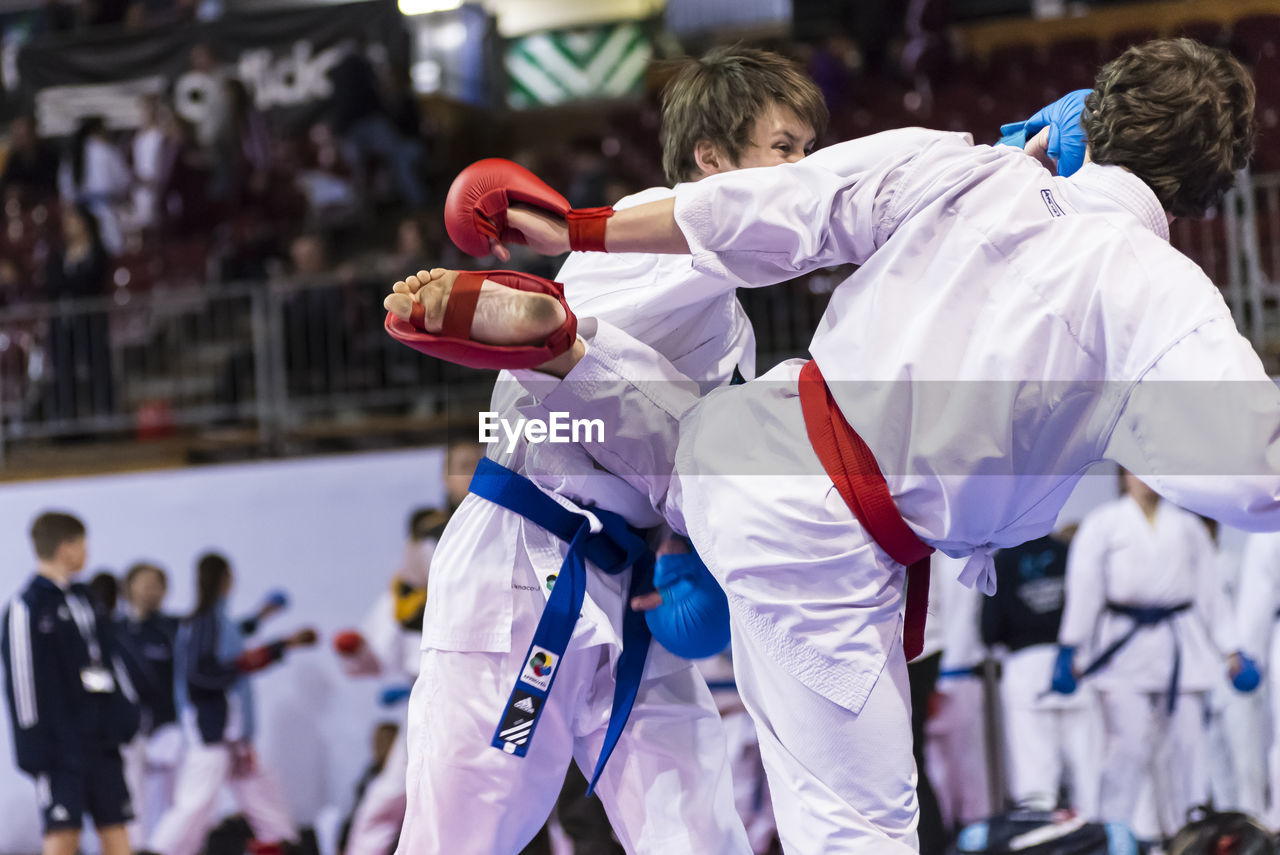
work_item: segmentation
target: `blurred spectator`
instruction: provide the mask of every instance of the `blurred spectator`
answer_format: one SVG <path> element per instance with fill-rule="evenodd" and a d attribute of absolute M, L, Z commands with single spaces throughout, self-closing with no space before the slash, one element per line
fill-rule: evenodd
<path fill-rule="evenodd" d="M 400 221 L 396 231 L 396 247 L 392 252 L 379 252 L 374 266 L 380 275 L 400 279 L 421 269 L 428 269 L 437 265 L 437 261 L 428 250 L 422 224 L 419 220 L 413 217 L 406 217 Z"/>
<path fill-rule="evenodd" d="M 22 303 L 23 281 L 22 272 L 15 259 L 0 256 L 0 309 Z"/>
<path fill-rule="evenodd" d="M 165 132 L 161 114 L 163 107 L 158 94 L 150 93 L 141 97 L 142 122 L 132 141 L 132 161 L 135 183 L 133 192 L 134 214 L 139 227 L 149 230 L 159 225 L 160 213 L 158 203 L 160 196 L 162 172 L 165 159 Z"/>
<path fill-rule="evenodd" d="M 223 79 L 223 96 L 226 106 L 225 123 L 217 129 L 213 149 L 210 195 L 216 201 L 237 208 L 251 200 L 263 197 L 266 191 L 271 163 L 271 139 L 265 116 L 255 106 L 251 95 L 243 82 L 233 77 Z"/>
<path fill-rule="evenodd" d="M 114 407 L 107 314 L 102 311 L 85 312 L 77 309 L 67 314 L 55 316 L 50 322 L 47 342 L 53 374 L 50 414 L 53 419 L 68 419 L 86 415 L 110 413 Z M 100 296 L 105 295 L 109 287 L 110 258 L 101 241 L 96 218 L 86 205 L 67 205 L 62 214 L 62 247 L 48 256 L 43 287 L 49 300 Z"/>
<path fill-rule="evenodd" d="M 341 826 L 336 849 L 337 853 L 345 853 L 354 816 L 370 783 L 381 774 L 400 727 L 392 722 L 383 722 L 376 725 L 372 737 L 372 760 L 356 784 L 354 801 L 351 809 Z"/>
<path fill-rule="evenodd" d="M 158 186 L 160 223 L 166 234 L 182 235 L 205 231 L 214 224 L 207 197 L 209 178 L 207 159 L 197 142 L 192 124 L 172 111 L 165 111 L 163 145 L 157 182 Z"/>
<path fill-rule="evenodd" d="M 118 253 L 124 244 L 119 214 L 120 205 L 126 202 L 134 180 L 124 156 L 109 138 L 102 117 L 94 116 L 83 119 L 73 137 L 68 159 L 63 162 L 58 176 L 59 188 L 65 201 L 85 205 L 96 216 L 103 245 L 113 253 Z"/>
<path fill-rule="evenodd" d="M 115 576 L 107 570 L 98 570 L 91 579 L 89 583 L 90 593 L 93 599 L 93 603 L 100 615 L 110 617 L 114 615 L 117 608 L 119 596 L 119 583 Z"/>
<path fill-rule="evenodd" d="M 38 138 L 35 119 L 32 115 L 24 114 L 15 118 L 10 125 L 10 147 L 3 171 L 0 175 L 0 196 L 5 196 L 11 188 L 18 188 L 28 203 L 42 200 L 56 195 L 58 184 L 58 158 L 56 150 L 52 144 Z"/>
<path fill-rule="evenodd" d="M 406 204 L 417 210 L 424 205 L 424 195 L 417 169 L 422 149 L 417 140 L 403 137 L 390 119 L 380 90 L 377 72 L 356 41 L 352 40 L 346 47 L 345 56 L 328 71 L 333 93 L 330 105 L 329 120 L 334 132 L 343 145 L 347 157 L 361 178 L 362 185 L 368 186 L 369 159 L 376 156 L 389 169 L 397 190 Z"/>
<path fill-rule="evenodd" d="M 193 125 L 197 142 L 207 152 L 214 152 L 219 134 L 227 124 L 229 107 L 224 81 L 229 74 L 220 64 L 211 47 L 204 43 L 198 43 L 191 49 L 191 70 L 180 76 L 175 83 L 173 96 L 174 108 L 180 116 Z"/>
<path fill-rule="evenodd" d="M 846 35 L 837 32 L 824 40 L 813 51 L 807 64 L 811 76 L 822 92 L 829 110 L 834 111 L 848 103 L 851 85 L 861 61 L 856 44 Z"/>
<path fill-rule="evenodd" d="M 352 219 L 358 209 L 359 199 L 347 163 L 338 152 L 338 144 L 329 125 L 317 124 L 310 131 L 310 156 L 295 177 L 295 186 L 306 199 L 309 221 L 320 224 L 336 224 Z"/>

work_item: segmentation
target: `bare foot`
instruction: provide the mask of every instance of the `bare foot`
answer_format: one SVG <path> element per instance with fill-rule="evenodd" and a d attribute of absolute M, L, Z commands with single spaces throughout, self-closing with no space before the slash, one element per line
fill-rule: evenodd
<path fill-rule="evenodd" d="M 486 279 L 482 284 L 469 336 L 477 342 L 503 346 L 540 344 L 564 323 L 566 315 L 559 301 L 549 295 L 517 290 Z M 437 268 L 430 271 L 422 271 L 394 284 L 393 293 L 384 299 L 384 307 L 402 320 L 409 320 L 414 302 L 420 303 L 424 309 L 426 331 L 440 333 L 449 294 L 459 272 Z"/>

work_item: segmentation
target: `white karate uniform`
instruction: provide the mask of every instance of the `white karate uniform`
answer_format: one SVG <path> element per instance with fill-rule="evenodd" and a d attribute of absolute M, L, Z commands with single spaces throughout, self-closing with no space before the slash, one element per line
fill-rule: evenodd
<path fill-rule="evenodd" d="M 1220 604 L 1220 585 L 1213 546 L 1204 523 L 1194 515 L 1162 500 L 1150 522 L 1134 498 L 1124 496 L 1101 506 L 1084 519 L 1072 543 L 1068 561 L 1066 605 L 1059 634 L 1059 643 L 1081 649 L 1076 665 L 1080 669 L 1134 627 L 1132 618 L 1108 610 L 1108 603 L 1142 607 L 1169 607 L 1188 602 L 1192 607 L 1156 624 L 1141 628 L 1091 680 L 1099 694 L 1105 726 L 1105 757 L 1100 795 L 1102 819 L 1133 825 L 1141 787 L 1146 776 L 1155 776 L 1157 810 L 1164 833 L 1171 835 L 1185 823 L 1186 811 L 1208 799 L 1205 727 L 1207 696 L 1226 666 L 1210 634 Z M 1174 712 L 1166 712 L 1176 654 L 1180 654 L 1178 690 Z"/>
<path fill-rule="evenodd" d="M 589 778 L 601 751 L 612 700 L 631 573 L 607 576 L 589 565 L 586 600 L 525 758 L 516 758 L 490 745 L 550 591 L 548 580 L 558 573 L 568 546 L 553 534 L 482 498 L 466 496 L 444 532 L 434 558 L 425 617 L 421 672 L 410 701 L 408 810 L 398 852 L 407 855 L 423 852 L 514 853 L 532 838 L 552 810 L 571 757 Z M 734 806 L 724 731 L 709 691 L 693 665 L 653 643 L 628 724 L 596 788 L 615 832 L 628 852 L 748 853 L 747 837 Z M 748 377 L 754 371 L 754 335 L 732 289 L 706 296 L 695 284 L 704 277 L 674 256 L 574 254 L 559 272 L 569 302 L 578 311 L 610 318 L 672 360 L 708 389 L 728 382 L 737 366 Z M 505 438 L 487 456 L 518 472 L 537 449 L 547 492 L 572 511 L 592 504 L 621 514 L 633 524 L 646 529 L 662 523 L 646 498 L 609 473 L 587 471 L 589 459 L 576 447 L 550 444 L 506 446 Z M 500 375 L 490 409 L 514 421 L 528 395 L 507 375 Z M 671 196 L 671 189 L 655 188 L 619 202 L 618 208 Z"/>
<path fill-rule="evenodd" d="M 1266 812 L 1266 823 L 1273 828 L 1280 827 L 1280 741 L 1276 732 L 1276 722 L 1280 720 L 1280 681 L 1277 677 L 1277 664 L 1280 660 L 1280 635 L 1275 632 L 1275 624 L 1280 611 L 1280 533 L 1254 534 L 1246 542 L 1240 573 L 1240 583 L 1236 614 L 1239 633 L 1240 649 L 1258 662 L 1265 675 L 1261 690 L 1266 692 L 1270 710 L 1271 739 L 1267 759 L 1270 796 Z"/>
<path fill-rule="evenodd" d="M 387 855 L 395 845 L 403 823 L 407 799 L 407 721 L 398 730 L 382 769 L 368 784 L 353 817 L 344 855 Z M 395 618 L 394 597 L 389 589 L 373 605 L 361 626 L 361 634 L 365 642 L 357 656 L 339 658 L 345 672 L 352 676 L 378 676 L 391 683 L 409 684 L 417 677 L 421 634 L 404 629 Z M 405 565 L 429 563 L 435 546 L 433 538 L 408 544 Z M 418 584 L 426 584 L 428 577 L 424 571 L 417 580 L 411 577 L 416 574 L 397 573 L 396 577 Z M 411 562 L 412 553 L 419 553 L 426 561 Z"/>
<path fill-rule="evenodd" d="M 939 698 L 936 711 L 927 722 L 927 765 L 945 827 L 951 828 L 991 816 L 993 808 L 990 801 L 988 754 L 986 732 L 986 701 L 980 668 L 987 655 L 979 630 L 982 593 L 960 583 L 957 578 L 963 561 L 935 554 L 932 564 L 931 596 L 936 589 L 943 604 L 940 615 L 929 614 L 929 623 L 940 623 L 944 633 L 940 673 L 935 691 Z"/>
<path fill-rule="evenodd" d="M 1004 713 L 1005 745 L 1010 794 L 1015 802 L 1035 809 L 1050 810 L 1058 804 L 1058 787 L 1065 778 L 1070 781 L 1071 807 L 1081 816 L 1090 821 L 1098 819 L 1102 753 L 1102 726 L 1100 709 L 1094 688 L 1088 680 L 1069 696 L 1047 692 L 1058 651 L 1055 645 L 1036 644 L 1007 654 L 1002 663 L 1001 697 Z"/>
<path fill-rule="evenodd" d="M 1262 690 L 1244 693 L 1234 688 L 1224 667 L 1209 696 L 1210 718 L 1207 736 L 1211 798 L 1219 809 L 1240 811 L 1255 817 L 1265 816 L 1266 756 L 1261 749 L 1266 743 L 1266 692 Z M 1217 648 L 1225 654 L 1242 649 L 1236 617 L 1238 612 L 1241 555 L 1222 548 L 1222 534 L 1216 545 L 1216 571 L 1222 583 L 1219 611 L 1213 626 Z"/>
<path fill-rule="evenodd" d="M 875 453 L 898 508 L 917 536 L 955 556 L 974 554 L 959 578 L 989 592 L 994 578 L 989 552 L 1049 532 L 1079 476 L 1096 460 L 1114 458 L 1181 503 L 1248 528 L 1280 527 L 1280 398 L 1216 289 L 1198 267 L 1167 245 L 1167 220 L 1150 188 L 1119 167 L 1088 165 L 1070 178 L 1056 178 L 1017 150 L 973 146 L 965 135 L 906 128 L 831 146 L 796 164 L 726 173 L 677 189 L 675 218 L 691 248 L 693 266 L 735 285 L 764 285 L 843 261 L 862 265 L 834 294 L 810 348 L 839 408 Z M 913 848 L 916 811 L 900 613 L 904 572 L 861 528 L 827 477 L 809 443 L 798 396 L 799 361 L 786 362 L 744 387 L 714 391 L 700 400 L 677 381 L 628 383 L 626 364 L 648 364 L 647 382 L 660 372 L 646 348 L 604 325 L 580 327 L 588 352 L 562 383 L 542 387 L 536 372 L 519 372 L 541 408 L 605 420 L 605 442 L 583 445 L 595 460 L 643 491 L 676 529 L 686 532 L 729 596 L 740 692 L 757 725 L 784 846 L 795 852 L 909 851 Z M 1170 391 L 1158 382 L 1169 379 L 1232 380 Z"/>

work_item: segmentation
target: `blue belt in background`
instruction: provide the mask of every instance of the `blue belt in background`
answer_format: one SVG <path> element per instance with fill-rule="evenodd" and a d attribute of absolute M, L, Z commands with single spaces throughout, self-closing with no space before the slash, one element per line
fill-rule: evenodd
<path fill-rule="evenodd" d="M 602 531 L 592 534 L 589 519 L 562 506 L 527 478 L 485 457 L 478 465 L 469 488 L 472 493 L 517 514 L 570 544 L 491 744 L 520 758 L 526 755 L 539 718 L 550 693 L 583 606 L 587 578 L 586 562 L 613 576 L 633 567 L 628 598 L 651 590 L 655 557 L 642 535 L 617 514 L 594 508 L 590 512 L 602 522 Z M 629 717 L 642 677 L 651 635 L 643 614 L 627 608 L 623 620 L 623 648 L 618 660 L 613 704 L 603 746 L 587 790 L 590 795 Z"/>
<path fill-rule="evenodd" d="M 1079 679 L 1083 680 L 1107 665 L 1116 654 L 1133 639 L 1141 628 L 1151 627 L 1170 620 L 1178 614 L 1190 610 L 1192 602 L 1185 602 L 1170 606 L 1160 607 L 1134 606 L 1107 601 L 1106 608 L 1109 612 L 1130 618 L 1133 622 L 1129 630 L 1100 653 L 1082 672 Z M 1171 714 L 1176 706 L 1180 677 L 1180 646 L 1176 630 L 1171 626 L 1174 639 L 1174 661 L 1168 691 L 1167 712 Z"/>

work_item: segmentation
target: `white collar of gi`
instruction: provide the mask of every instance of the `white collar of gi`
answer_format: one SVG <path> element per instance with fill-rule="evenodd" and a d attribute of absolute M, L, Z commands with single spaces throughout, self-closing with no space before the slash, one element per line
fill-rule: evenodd
<path fill-rule="evenodd" d="M 1107 196 L 1118 203 L 1164 240 L 1168 241 L 1170 237 L 1168 219 L 1154 192 L 1137 176 L 1119 166 L 1108 164 L 1087 163 L 1071 176 L 1070 180 L 1078 186 L 1092 190 Z"/>

